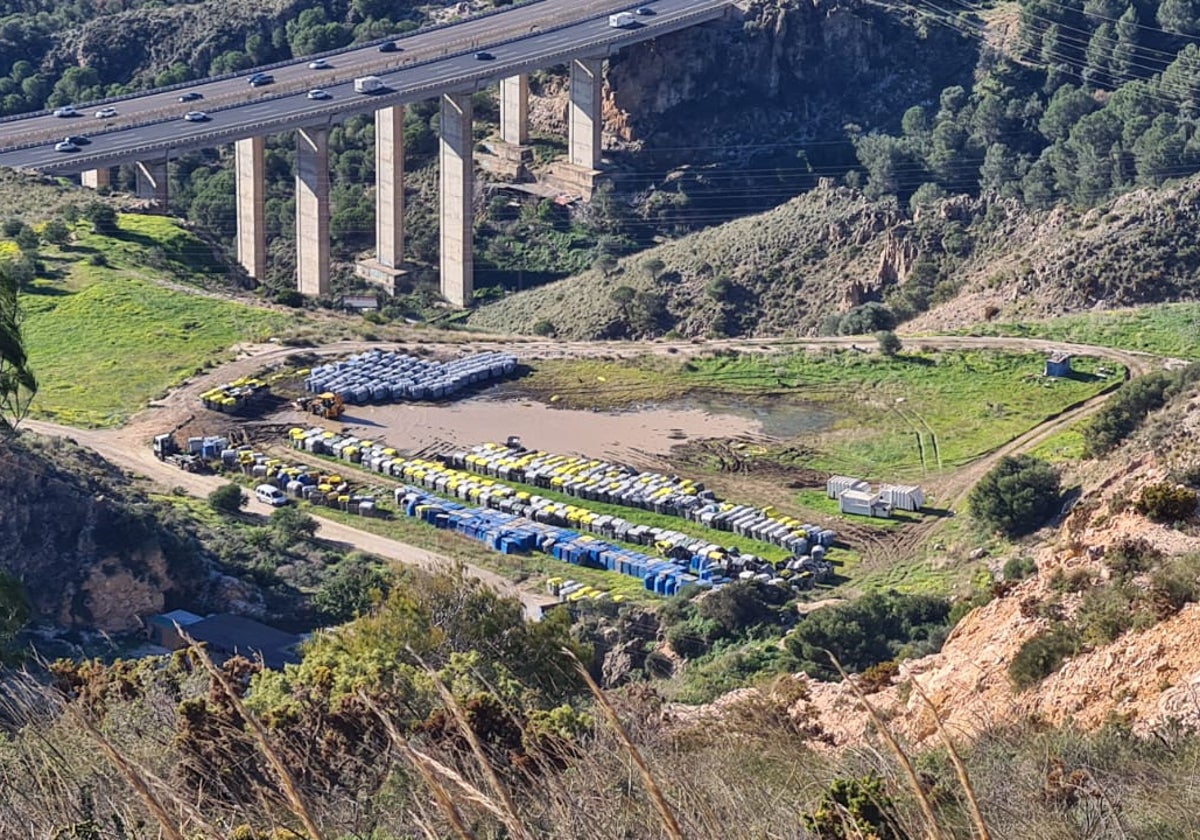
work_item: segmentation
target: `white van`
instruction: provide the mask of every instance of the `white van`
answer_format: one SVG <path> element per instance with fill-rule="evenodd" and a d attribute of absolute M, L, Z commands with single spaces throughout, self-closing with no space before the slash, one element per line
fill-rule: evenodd
<path fill-rule="evenodd" d="M 255 489 L 255 496 L 257 500 L 263 503 L 274 506 L 281 506 L 288 503 L 288 497 L 278 488 L 269 484 L 260 484 Z"/>

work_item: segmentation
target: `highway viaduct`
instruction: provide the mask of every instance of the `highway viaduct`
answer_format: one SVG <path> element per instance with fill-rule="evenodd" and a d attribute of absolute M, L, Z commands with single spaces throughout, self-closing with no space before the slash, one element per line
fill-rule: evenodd
<path fill-rule="evenodd" d="M 113 165 L 133 164 L 140 194 L 166 204 L 167 163 L 174 155 L 231 142 L 234 146 L 238 260 L 250 275 L 261 280 L 266 270 L 264 143 L 266 135 L 294 130 L 297 144 L 296 198 L 297 286 L 304 295 L 319 296 L 329 292 L 330 192 L 328 137 L 330 127 L 352 115 L 374 113 L 376 146 L 376 256 L 359 265 L 359 273 L 384 285 L 404 272 L 404 105 L 437 97 L 440 103 L 440 283 L 442 295 L 456 306 L 469 306 L 473 291 L 474 140 L 472 130 L 472 94 L 497 82 L 500 87 L 500 141 L 517 149 L 527 143 L 528 72 L 567 63 L 569 72 L 568 158 L 556 166 L 557 175 L 587 195 L 600 166 L 602 61 L 622 48 L 721 17 L 732 0 L 647 0 L 631 26 L 611 28 L 609 14 L 637 9 L 622 0 L 532 0 L 453 24 L 414 32 L 396 40 L 397 52 L 381 52 L 378 42 L 322 55 L 329 68 L 311 68 L 312 55 L 265 68 L 276 78 L 273 84 L 257 88 L 246 83 L 253 70 L 76 107 L 81 116 L 67 119 L 45 112 L 0 120 L 0 166 L 51 174 L 80 174 L 84 186 L 107 186 Z M 354 77 L 380 76 L 385 90 L 369 95 L 354 92 Z M 56 152 L 54 143 L 67 135 L 85 135 L 90 142 L 75 152 Z M 117 108 L 118 116 L 100 123 L 92 114 L 105 104 Z M 207 120 L 183 121 L 184 112 L 203 107 Z M 306 96 L 311 88 L 325 89 L 330 98 L 314 101 Z M 194 103 L 181 103 L 180 96 L 191 91 L 201 95 Z"/>

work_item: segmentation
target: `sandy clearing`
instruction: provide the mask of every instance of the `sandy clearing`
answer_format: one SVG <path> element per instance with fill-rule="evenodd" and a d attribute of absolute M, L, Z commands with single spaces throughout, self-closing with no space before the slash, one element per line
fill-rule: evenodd
<path fill-rule="evenodd" d="M 731 437 L 761 434 L 762 424 L 750 418 L 695 409 L 651 409 L 609 412 L 553 408 L 536 402 L 477 398 L 451 404 L 352 406 L 341 419 L 341 425 L 350 427 L 354 434 L 367 437 L 378 436 L 400 450 L 417 451 L 436 443 L 468 446 L 491 441 L 502 442 L 509 435 L 518 435 L 531 446 L 559 453 L 627 460 L 642 452 L 668 456 L 671 447 L 693 437 Z M 297 422 L 308 422 L 296 414 Z"/>

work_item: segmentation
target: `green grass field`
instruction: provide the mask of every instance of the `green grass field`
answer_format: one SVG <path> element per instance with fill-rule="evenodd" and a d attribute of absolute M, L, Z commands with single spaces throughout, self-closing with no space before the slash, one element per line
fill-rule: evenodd
<path fill-rule="evenodd" d="M 727 353 L 683 362 L 661 357 L 631 362 L 588 360 L 538 362 L 518 389 L 556 404 L 578 408 L 608 409 L 651 405 L 695 393 L 743 395 L 761 404 L 817 404 L 840 415 L 832 429 L 805 434 L 800 442 L 816 451 L 805 467 L 884 480 L 913 479 L 962 466 L 1025 432 L 1067 408 L 1119 382 L 1120 371 L 1101 377 L 1093 373 L 1103 365 L 1091 358 L 1076 359 L 1076 379 L 1044 379 L 1044 358 L 1040 353 L 1008 354 L 991 351 L 914 352 L 888 358 L 875 353 L 831 351 L 785 355 Z"/>
<path fill-rule="evenodd" d="M 1170 303 L 1125 310 L 1077 314 L 1041 321 L 977 325 L 961 332 L 976 335 L 1025 337 L 1089 344 L 1187 359 L 1200 359 L 1200 303 Z"/>
<path fill-rule="evenodd" d="M 158 281 L 187 282 L 189 266 L 200 275 L 214 270 L 209 248 L 166 218 L 125 215 L 120 217 L 121 236 L 105 237 L 79 229 L 76 243 L 62 250 L 45 248 L 42 255 L 54 278 L 40 279 L 22 296 L 24 342 L 40 386 L 32 408 L 33 416 L 84 427 L 118 425 L 169 388 L 218 361 L 236 343 L 283 335 L 302 323 L 302 316 L 271 311 L 248 305 L 170 288 Z M 88 257 L 103 253 L 108 265 L 95 265 Z"/>

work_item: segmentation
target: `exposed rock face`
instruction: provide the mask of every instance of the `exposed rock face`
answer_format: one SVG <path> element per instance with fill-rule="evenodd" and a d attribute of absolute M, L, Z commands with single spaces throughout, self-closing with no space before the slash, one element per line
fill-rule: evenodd
<path fill-rule="evenodd" d="M 606 79 L 606 130 L 622 141 L 648 140 L 653 145 L 671 146 L 676 161 L 681 150 L 720 146 L 734 158 L 761 152 L 762 138 L 844 137 L 842 126 L 849 121 L 868 127 L 895 117 L 895 102 L 934 98 L 943 87 L 969 74 L 973 56 L 965 42 L 943 26 L 921 30 L 901 16 L 855 0 L 744 0 L 721 22 L 700 26 L 624 50 L 610 58 Z M 733 137 L 757 137 L 753 148 L 736 148 Z M 925 62 L 923 55 L 938 54 L 938 62 Z"/>
<path fill-rule="evenodd" d="M 94 67 L 105 80 L 151 81 L 156 74 L 176 64 L 207 67 L 213 58 L 227 51 L 245 51 L 248 36 L 264 37 L 269 44 L 278 21 L 294 18 L 307 4 L 285 0 L 269 0 L 265 3 L 241 4 L 212 0 L 203 3 L 155 8 L 144 8 L 97 17 L 78 27 L 63 33 L 61 42 L 46 62 L 63 69 L 72 65 Z"/>
<path fill-rule="evenodd" d="M 197 548 L 185 537 L 162 525 L 153 507 L 130 487 L 127 479 L 115 468 L 95 455 L 62 440 L 46 441 L 23 436 L 0 443 L 0 569 L 23 580 L 38 617 L 63 626 L 95 628 L 115 633 L 139 628 L 141 617 L 181 603 L 190 603 L 207 587 L 208 565 Z"/>

